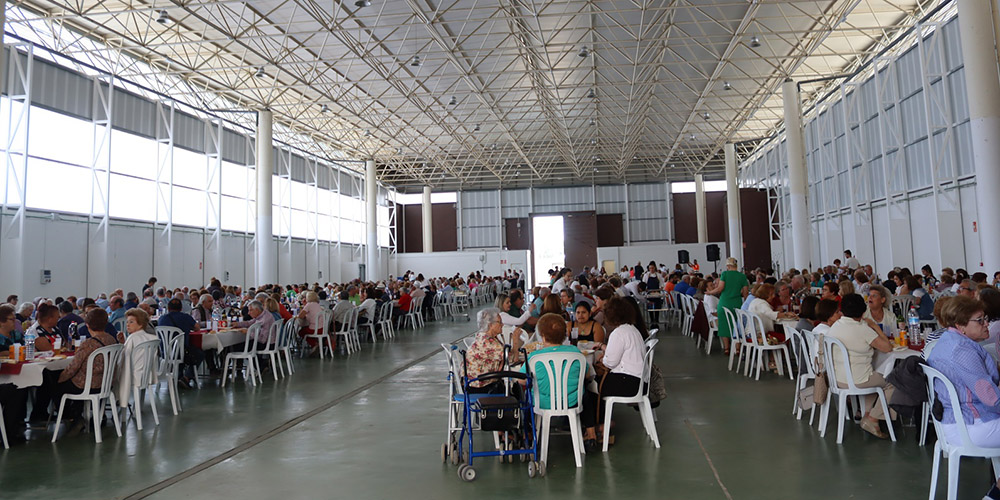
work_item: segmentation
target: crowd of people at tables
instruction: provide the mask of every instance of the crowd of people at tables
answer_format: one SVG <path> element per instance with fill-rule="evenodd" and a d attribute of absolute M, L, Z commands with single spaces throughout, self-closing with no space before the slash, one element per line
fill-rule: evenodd
<path fill-rule="evenodd" d="M 18 296 L 10 295 L 0 307 L 0 356 L 9 356 L 9 347 L 24 344 L 26 336 L 34 335 L 34 350 L 40 356 L 50 356 L 55 348 L 75 354 L 64 370 L 44 370 L 42 384 L 33 391 L 10 384 L 0 384 L 0 403 L 8 436 L 13 443 L 25 440 L 25 420 L 30 428 L 45 429 L 49 423 L 52 403 L 58 404 L 63 394 L 78 394 L 85 391 L 85 368 L 92 351 L 116 343 L 124 344 L 124 359 L 128 359 L 132 348 L 144 341 L 157 340 L 155 326 L 174 326 L 184 333 L 185 352 L 179 382 L 180 387 L 191 388 L 197 365 L 205 363 L 210 372 L 219 374 L 219 360 L 225 352 L 204 351 L 191 342 L 191 333 L 217 328 L 219 319 L 231 320 L 226 328 L 246 332 L 255 324 L 261 325 L 255 339 L 258 349 L 275 340 L 271 326 L 276 320 L 294 321 L 298 335 L 304 336 L 318 330 L 327 310 L 332 314 L 328 328 L 339 328 L 347 312 L 356 306 L 359 310 L 359 323 L 373 321 L 378 307 L 387 302 L 392 302 L 394 316 L 407 314 L 414 299 L 423 296 L 433 298 L 434 294 L 468 293 L 483 284 L 503 280 L 515 285 L 523 281 L 520 274 L 510 270 L 503 276 L 492 277 L 473 272 L 468 277 L 430 278 L 409 271 L 403 276 L 375 283 L 356 280 L 346 283 L 268 285 L 243 290 L 237 286 L 226 286 L 214 277 L 206 287 L 183 287 L 172 289 L 157 286 L 157 278 L 151 277 L 138 293 L 120 289 L 93 297 L 38 297 L 31 301 L 20 301 Z M 71 401 L 67 405 L 64 417 L 71 435 L 84 430 L 82 403 Z M 101 358 L 96 358 L 91 389 L 99 389 L 104 368 Z M 116 386 L 119 405 L 128 405 L 130 388 L 127 383 Z M 309 338 L 311 349 L 307 354 L 316 354 L 316 344 Z M 138 375 L 145 366 L 132 366 L 132 372 Z M 425 314 L 433 315 L 431 308 L 424 308 Z M 30 396 L 32 412 L 27 415 Z M 241 344 L 226 349 L 243 349 Z M 121 380 L 123 370 L 117 370 Z"/>

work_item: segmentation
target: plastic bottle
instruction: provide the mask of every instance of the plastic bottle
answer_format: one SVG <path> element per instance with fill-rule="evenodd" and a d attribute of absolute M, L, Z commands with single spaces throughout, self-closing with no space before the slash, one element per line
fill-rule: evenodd
<path fill-rule="evenodd" d="M 26 331 L 24 335 L 24 339 L 26 346 L 26 352 L 25 359 L 30 361 L 34 359 L 35 351 L 35 342 L 37 335 L 33 328 Z"/>
<path fill-rule="evenodd" d="M 920 332 L 920 322 L 919 315 L 915 306 L 911 306 L 911 307 L 907 314 L 907 331 L 909 338 L 909 342 L 916 343 L 919 338 Z"/>
<path fill-rule="evenodd" d="M 213 307 L 212 318 L 212 323 L 210 327 L 211 330 L 217 330 L 221 315 L 219 307 Z"/>

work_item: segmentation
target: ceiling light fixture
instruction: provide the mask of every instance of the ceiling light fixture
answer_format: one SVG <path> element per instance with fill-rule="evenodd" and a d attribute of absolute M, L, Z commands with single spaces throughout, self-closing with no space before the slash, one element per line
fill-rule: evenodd
<path fill-rule="evenodd" d="M 702 115 L 703 119 L 705 120 L 709 120 L 710 118 L 710 113 L 708 112 L 704 112 Z"/>
<path fill-rule="evenodd" d="M 358 0 L 354 2 L 354 5 L 359 8 L 370 7 L 372 3 L 368 0 Z"/>
<path fill-rule="evenodd" d="M 456 97 L 452 96 L 449 102 L 449 105 L 453 106 L 457 105 L 458 101 L 457 101 Z"/>
<path fill-rule="evenodd" d="M 588 57 L 590 54 L 588 48 L 585 46 L 583 46 L 578 53 L 579 57 L 584 58 Z"/>
<path fill-rule="evenodd" d="M 589 124 L 592 126 L 596 125 L 596 123 L 595 119 L 591 118 Z"/>
<path fill-rule="evenodd" d="M 322 113 L 326 113 L 330 110 L 328 105 L 324 104 L 321 107 L 320 112 Z"/>
<path fill-rule="evenodd" d="M 481 130 L 480 124 L 476 124 L 474 128 L 474 131 L 477 132 Z"/>
<path fill-rule="evenodd" d="M 697 138 L 696 134 L 691 134 L 689 137 L 691 141 L 697 140 L 695 139 Z"/>
<path fill-rule="evenodd" d="M 597 143 L 596 139 L 591 139 L 590 142 L 591 145 L 596 145 Z"/>
<path fill-rule="evenodd" d="M 593 89 L 590 89 L 587 95 L 587 97 L 592 99 L 596 97 L 596 95 Z"/>
<path fill-rule="evenodd" d="M 370 137 L 373 135 L 370 129 L 366 129 L 364 136 L 366 137 Z"/>
<path fill-rule="evenodd" d="M 723 86 L 723 90 L 729 91 L 733 89 L 732 84 L 731 86 L 730 82 L 726 81 Z"/>
<path fill-rule="evenodd" d="M 422 64 L 421 59 L 419 55 L 415 55 L 409 65 L 412 67 L 420 67 Z"/>
<path fill-rule="evenodd" d="M 171 20 L 167 11 L 165 10 L 158 10 L 158 16 L 155 22 L 162 24 L 170 24 Z"/>
<path fill-rule="evenodd" d="M 396 151 L 396 154 L 401 155 L 402 153 L 402 148 L 398 147 L 397 147 L 395 151 Z"/>
<path fill-rule="evenodd" d="M 758 36 L 757 37 L 756 35 L 751 38 L 750 43 L 750 47 L 755 48 L 759 48 L 761 45 L 761 43 Z"/>
<path fill-rule="evenodd" d="M 257 68 L 255 75 L 255 77 L 260 78 L 267 76 L 265 70 L 266 69 L 262 66 Z"/>

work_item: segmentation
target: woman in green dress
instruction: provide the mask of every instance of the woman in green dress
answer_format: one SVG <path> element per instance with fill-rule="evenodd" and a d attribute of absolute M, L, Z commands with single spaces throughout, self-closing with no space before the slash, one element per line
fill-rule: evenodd
<path fill-rule="evenodd" d="M 731 329 L 723 309 L 739 309 L 748 293 L 749 284 L 746 275 L 737 270 L 737 260 L 730 256 L 726 261 L 727 270 L 723 272 L 709 293 L 720 297 L 717 309 L 718 327 L 718 336 L 722 339 L 725 354 L 729 355 L 730 347 Z"/>

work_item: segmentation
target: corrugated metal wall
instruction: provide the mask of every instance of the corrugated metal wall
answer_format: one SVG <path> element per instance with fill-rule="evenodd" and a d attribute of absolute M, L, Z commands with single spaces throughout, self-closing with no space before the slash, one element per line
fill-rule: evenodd
<path fill-rule="evenodd" d="M 811 234 L 813 267 L 829 264 L 846 249 L 853 249 L 863 263 L 872 263 L 882 275 L 894 266 L 919 267 L 928 263 L 936 270 L 943 266 L 977 268 L 979 263 L 978 236 L 971 229 L 976 218 L 971 136 L 958 22 L 956 18 L 935 27 L 931 34 L 895 58 L 876 61 L 875 72 L 862 81 L 844 83 L 838 95 L 821 104 L 807 117 L 804 132 L 809 189 L 808 200 L 812 225 Z M 787 158 L 783 135 L 741 165 L 740 179 L 744 186 L 774 189 L 782 234 L 791 234 L 787 186 Z M 774 246 L 778 267 L 790 266 L 791 250 L 790 238 Z"/>
<path fill-rule="evenodd" d="M 581 211 L 595 211 L 599 214 L 622 214 L 631 242 L 671 241 L 673 232 L 670 210 L 670 185 L 666 183 L 630 184 L 626 195 L 626 185 L 612 185 L 553 187 L 465 191 L 460 192 L 459 204 L 462 248 L 498 248 L 502 246 L 502 219 L 528 217 L 532 215 Z"/>

